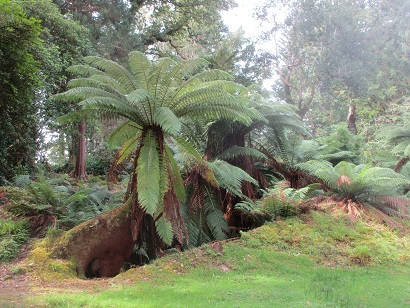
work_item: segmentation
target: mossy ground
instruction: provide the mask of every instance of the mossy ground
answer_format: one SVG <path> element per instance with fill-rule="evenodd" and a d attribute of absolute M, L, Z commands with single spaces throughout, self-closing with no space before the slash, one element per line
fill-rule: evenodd
<path fill-rule="evenodd" d="M 353 221 L 341 212 L 331 211 L 327 210 L 268 224 L 256 230 L 242 234 L 242 239 L 207 245 L 181 253 L 173 254 L 158 260 L 147 266 L 131 269 L 111 279 L 103 280 L 108 283 L 92 290 L 85 291 L 72 285 L 71 289 L 65 292 L 57 291 L 38 296 L 29 296 L 25 303 L 36 306 L 65 307 L 215 307 L 307 307 L 407 307 L 410 302 L 409 236 L 401 234 L 374 222 Z"/>

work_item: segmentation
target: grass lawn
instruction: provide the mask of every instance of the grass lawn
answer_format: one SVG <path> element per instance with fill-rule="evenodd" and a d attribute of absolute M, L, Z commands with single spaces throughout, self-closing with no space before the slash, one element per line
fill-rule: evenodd
<path fill-rule="evenodd" d="M 365 268 L 359 267 L 348 269 L 319 266 L 302 256 L 290 256 L 284 253 L 239 247 L 233 244 L 227 244 L 224 253 L 229 254 L 229 258 L 218 257 L 219 262 L 228 261 L 230 270 L 225 272 L 218 267 L 196 268 L 189 269 L 188 273 L 174 274 L 165 272 L 147 282 L 139 282 L 130 287 L 119 287 L 94 294 L 81 293 L 68 295 L 60 294 L 45 295 L 34 300 L 39 305 L 47 305 L 53 307 L 218 307 L 349 307 L 408 307 L 410 303 L 410 271 L 408 267 L 377 267 Z"/>
<path fill-rule="evenodd" d="M 113 279 L 111 288 L 95 293 L 82 292 L 73 294 L 55 293 L 28 298 L 28 304 L 39 306 L 62 307 L 410 307 L 410 277 L 408 237 L 400 236 L 386 228 L 359 222 L 352 225 L 346 217 L 336 217 L 314 212 L 306 221 L 295 217 L 282 222 L 268 224 L 254 231 L 244 234 L 241 239 L 215 246 L 208 245 L 182 253 L 170 255 L 142 268 L 131 269 Z"/>

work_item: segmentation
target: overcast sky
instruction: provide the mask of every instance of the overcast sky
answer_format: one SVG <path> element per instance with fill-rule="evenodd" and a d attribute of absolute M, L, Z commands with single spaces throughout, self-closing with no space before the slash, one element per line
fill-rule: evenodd
<path fill-rule="evenodd" d="M 245 33 L 246 37 L 256 40 L 261 35 L 264 29 L 259 20 L 254 16 L 255 12 L 255 8 L 264 4 L 266 0 L 235 0 L 238 5 L 236 8 L 221 13 L 224 22 L 228 27 L 231 32 L 238 31 L 241 27 Z M 265 51 L 269 50 L 273 52 L 275 47 L 273 42 L 265 42 L 261 43 L 256 43 L 256 48 Z M 274 76 L 272 79 L 264 81 L 264 85 L 267 89 L 271 89 L 272 84 L 276 78 Z M 276 16 L 280 18 L 285 16 L 285 14 L 280 14 Z"/>
<path fill-rule="evenodd" d="M 253 16 L 255 9 L 258 4 L 260 5 L 265 1 L 255 0 L 236 0 L 238 7 L 227 11 L 222 12 L 222 16 L 225 23 L 229 28 L 230 31 L 233 32 L 241 28 L 245 31 L 246 35 L 250 37 L 254 37 L 260 35 L 262 29 L 259 25 L 259 21 Z"/>

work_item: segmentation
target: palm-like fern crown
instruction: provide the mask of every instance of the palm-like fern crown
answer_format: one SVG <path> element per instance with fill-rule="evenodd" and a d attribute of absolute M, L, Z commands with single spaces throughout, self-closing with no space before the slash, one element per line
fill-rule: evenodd
<path fill-rule="evenodd" d="M 325 182 L 327 186 L 344 198 L 359 202 L 369 203 L 377 209 L 387 214 L 396 216 L 409 218 L 408 213 L 409 199 L 403 196 L 403 191 L 410 189 L 410 181 L 401 175 L 388 168 L 374 167 L 370 165 L 357 165 L 347 162 L 341 162 L 333 167 L 330 162 L 313 160 L 305 163 L 298 164 L 298 167 Z"/>
<path fill-rule="evenodd" d="M 181 124 L 178 119 L 183 117 L 196 118 L 226 118 L 249 122 L 250 118 L 245 115 L 245 109 L 243 105 L 237 103 L 231 93 L 239 93 L 244 89 L 231 81 L 232 77 L 228 73 L 218 70 L 206 70 L 195 74 L 208 64 L 204 59 L 177 62 L 166 57 L 154 62 L 149 61 L 145 55 L 139 52 L 131 52 L 129 58 L 129 70 L 115 62 L 98 57 L 84 57 L 85 64 L 72 66 L 69 71 L 85 77 L 72 80 L 69 83 L 70 90 L 55 97 L 66 100 L 77 101 L 87 109 L 93 109 L 99 112 L 118 115 L 127 118 L 142 127 L 146 127 L 158 125 L 166 132 L 175 133 L 179 131 Z"/>
<path fill-rule="evenodd" d="M 301 157 L 306 155 L 310 156 L 314 154 L 308 153 L 316 150 L 316 146 L 310 142 L 306 143 L 303 147 L 299 147 L 302 140 L 301 136 L 303 135 L 307 136 L 309 133 L 304 124 L 296 113 L 293 106 L 286 104 L 275 103 L 268 106 L 264 106 L 261 110 L 261 112 L 268 121 L 267 125 L 260 127 L 260 129 L 255 131 L 255 136 L 259 147 L 266 153 L 268 153 L 273 156 L 278 160 L 292 167 Z"/>
<path fill-rule="evenodd" d="M 403 118 L 404 118 L 404 125 L 400 127 L 396 127 L 389 129 L 389 130 L 386 135 L 387 142 L 392 145 L 396 145 L 395 146 L 392 151 L 396 153 L 400 153 L 404 152 L 404 156 L 410 156 L 410 114 L 405 114 Z"/>
<path fill-rule="evenodd" d="M 191 121 L 197 119 L 203 121 L 224 118 L 248 124 L 257 113 L 252 106 L 252 102 L 246 97 L 246 88 L 232 82 L 232 78 L 228 73 L 218 70 L 203 70 L 208 63 L 202 59 L 178 62 L 168 58 L 151 61 L 141 52 L 131 52 L 129 56 L 129 69 L 109 60 L 98 57 L 85 57 L 85 64 L 72 66 L 70 71 L 83 77 L 69 81 L 70 90 L 54 97 L 64 101 L 78 102 L 87 111 L 94 111 L 105 115 L 122 117 L 128 119 L 110 135 L 109 142 L 112 146 L 122 146 L 117 156 L 117 164 L 127 158 L 132 152 L 137 151 L 136 178 L 135 185 L 132 189 L 134 198 L 137 196 L 135 204 L 154 217 L 158 234 L 167 243 L 172 242 L 172 231 L 176 234 L 181 242 L 183 226 L 176 224 L 176 220 L 180 219 L 179 202 L 185 202 L 185 192 L 179 168 L 167 143 L 171 136 L 187 158 L 198 161 L 211 175 L 212 170 L 206 166 L 201 156 L 192 146 L 181 137 L 181 128 L 185 120 Z"/>

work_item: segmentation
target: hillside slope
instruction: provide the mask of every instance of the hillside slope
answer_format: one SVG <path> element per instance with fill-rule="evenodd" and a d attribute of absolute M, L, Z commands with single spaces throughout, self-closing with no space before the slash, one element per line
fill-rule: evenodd
<path fill-rule="evenodd" d="M 342 213 L 328 209 L 321 211 L 316 211 L 304 216 L 267 224 L 260 228 L 243 234 L 241 239 L 214 243 L 181 253 L 173 254 L 158 260 L 150 265 L 129 270 L 111 279 L 88 281 L 95 288 L 84 291 L 84 281 L 74 280 L 62 291 L 56 281 L 48 289 L 43 287 L 40 292 L 48 294 L 34 296 L 39 290 L 33 285 L 31 289 L 33 293 L 27 300 L 28 304 L 39 306 L 62 307 L 159 307 L 223 307 L 227 306 L 244 307 L 307 307 L 404 307 L 410 304 L 410 265 L 409 237 L 374 222 L 352 221 Z"/>

